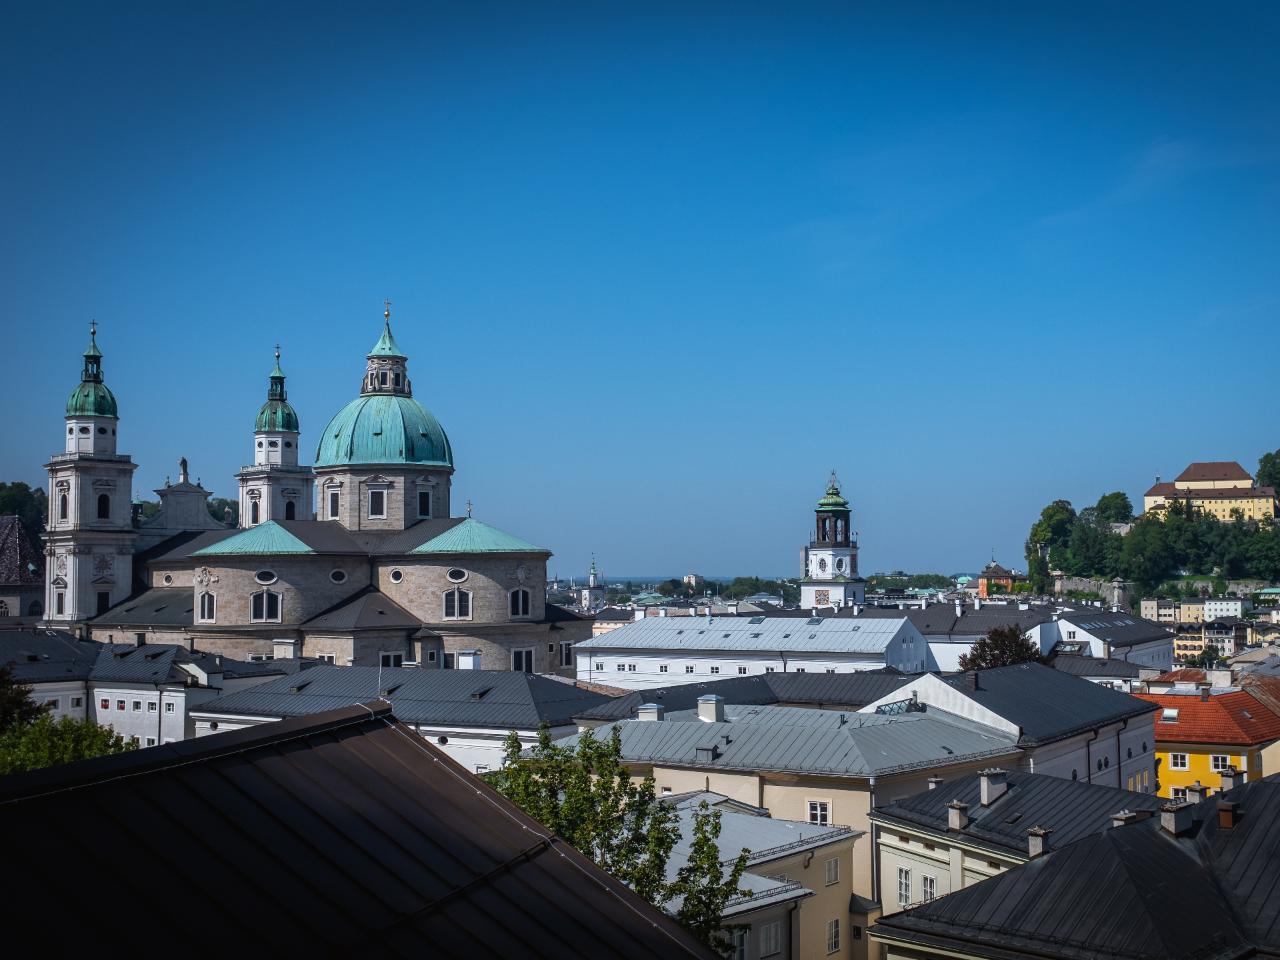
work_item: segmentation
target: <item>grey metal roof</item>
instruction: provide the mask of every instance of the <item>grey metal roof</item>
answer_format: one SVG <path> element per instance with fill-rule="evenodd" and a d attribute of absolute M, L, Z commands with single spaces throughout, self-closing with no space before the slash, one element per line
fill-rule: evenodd
<path fill-rule="evenodd" d="M 1050 660 L 1049 665 L 1058 670 L 1075 676 L 1086 677 L 1110 677 L 1124 679 L 1138 679 L 1141 670 L 1137 664 L 1112 658 L 1100 658 L 1063 654 L 1058 654 Z"/>
<path fill-rule="evenodd" d="M 189 627 L 193 625 L 194 590 L 189 587 L 155 587 L 122 602 L 91 621 L 93 628 L 98 629 L 106 627 L 139 625 Z"/>
<path fill-rule="evenodd" d="M 103 644 L 89 679 L 105 682 L 148 683 L 148 684 L 185 682 L 191 676 L 177 667 L 178 658 L 186 651 L 181 646 L 166 644 L 124 645 L 115 644 Z"/>
<path fill-rule="evenodd" d="M 973 671 L 941 677 L 942 681 L 1022 729 L 1021 743 L 1029 746 L 1056 741 L 1095 727 L 1154 712 L 1156 705 L 1039 663 L 1024 663 L 989 670 Z"/>
<path fill-rule="evenodd" d="M 954 603 L 940 602 L 921 609 L 915 608 L 904 610 L 867 606 L 857 614 L 856 619 L 865 619 L 906 617 L 927 639 L 970 638 L 985 636 L 992 628 L 1017 625 L 1024 633 L 1041 624 L 1053 620 L 1054 608 L 1042 605 L 1023 610 L 1014 605 L 1005 606 L 985 604 L 979 608 L 962 604 L 962 615 L 956 616 Z"/>
<path fill-rule="evenodd" d="M 193 935 L 190 910 L 154 910 L 146 916 L 146 937 L 181 944 L 184 956 L 225 958 L 228 952 L 281 956 L 633 958 L 637 960 L 712 959 L 715 953 L 430 744 L 396 722 L 385 704 L 374 704 L 7 777 L 0 786 L 0 824 L 9 854 L 28 880 L 5 894 L 8 916 L 45 916 L 49 902 L 75 902 L 77 929 L 91 930 L 96 949 L 108 957 L 136 953 L 140 934 L 137 912 L 121 911 L 118 897 L 82 897 L 84 877 L 101 872 L 103 863 L 125 863 L 140 877 L 159 878 L 216 918 L 216 930 Z"/>
<path fill-rule="evenodd" d="M 421 628 L 421 621 L 375 588 L 370 586 L 343 600 L 302 624 L 304 628 L 312 630 L 354 631 L 372 629 Z"/>
<path fill-rule="evenodd" d="M 487 728 L 532 730 L 544 722 L 554 726 L 570 723 L 574 715 L 605 700 L 603 695 L 533 674 L 508 671 L 323 666 L 312 668 L 299 675 L 280 678 L 202 704 L 193 713 L 208 715 L 262 716 L 271 718 L 305 716 L 381 697 L 392 703 L 398 717 L 405 723 Z"/>
<path fill-rule="evenodd" d="M 1244 784 L 1197 805 L 1191 833 L 1177 839 L 1160 827 L 1158 817 L 1091 835 L 979 883 L 913 909 L 880 919 L 870 932 L 875 937 L 977 957 L 1010 958 L 1029 956 L 1073 960 L 1102 957 L 1114 960 L 1198 960 L 1275 954 L 1280 948 L 1280 781 L 1275 776 Z M 1220 827 L 1217 806 L 1222 799 L 1237 803 L 1240 814 L 1231 829 Z"/>
<path fill-rule="evenodd" d="M 879 822 L 905 823 L 1026 859 L 1028 855 L 1027 828 L 1038 825 L 1052 829 L 1051 844 L 1059 847 L 1111 827 L 1111 816 L 1123 810 L 1155 812 L 1168 801 L 1158 796 L 1046 775 L 1009 771 L 1006 775 L 1007 790 L 987 807 L 981 805 L 980 778 L 976 773 L 947 781 L 935 788 L 877 807 L 872 817 Z M 948 831 L 948 804 L 955 800 L 968 804 L 969 823 L 961 832 Z"/>
<path fill-rule="evenodd" d="M 796 652 L 882 653 L 899 634 L 916 635 L 906 618 L 858 621 L 837 618 L 811 618 L 804 620 L 760 616 L 751 618 L 731 617 L 651 617 L 628 624 L 574 645 L 576 651 L 588 652 L 618 650 L 717 650 L 763 652 Z"/>
<path fill-rule="evenodd" d="M 1162 640 L 1172 640 L 1173 634 L 1161 624 L 1131 614 L 1100 611 L 1066 612 L 1059 619 L 1105 641 L 1113 647 L 1125 647 Z"/>
<path fill-rule="evenodd" d="M 584 721 L 635 718 L 638 705 L 648 702 L 660 703 L 668 710 L 690 709 L 695 705 L 699 696 L 709 693 L 720 695 L 728 704 L 762 704 L 783 703 L 855 710 L 875 701 L 909 682 L 910 677 L 888 668 L 834 674 L 780 672 L 734 677 L 689 684 L 678 684 L 631 692 L 609 700 L 581 714 L 578 718 Z"/>
<path fill-rule="evenodd" d="M 775 711 L 766 722 L 641 721 L 628 719 L 611 725 L 620 731 L 624 759 L 639 763 L 658 763 L 700 768 L 772 771 L 858 777 L 952 764 L 966 760 L 1017 756 L 1021 754 L 1010 734 L 937 710 L 893 716 L 850 713 L 843 726 L 798 725 L 785 722 L 785 715 Z M 560 742 L 576 743 L 577 734 Z"/>
<path fill-rule="evenodd" d="M 97 659 L 102 645 L 95 642 L 77 640 L 73 635 L 63 631 L 27 630 L 0 631 L 0 664 L 9 665 L 16 680 L 22 683 L 37 683 L 87 679 Z"/>

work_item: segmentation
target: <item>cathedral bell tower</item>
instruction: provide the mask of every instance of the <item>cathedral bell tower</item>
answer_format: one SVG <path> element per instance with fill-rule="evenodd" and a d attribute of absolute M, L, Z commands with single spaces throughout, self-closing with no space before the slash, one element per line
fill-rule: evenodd
<path fill-rule="evenodd" d="M 118 409 L 115 397 L 103 380 L 102 354 L 96 343 L 96 324 L 90 324 L 91 341 L 85 351 L 81 382 L 68 399 L 65 411 L 65 448 L 45 465 L 50 477 L 47 531 L 45 620 L 64 626 L 93 618 L 128 597 L 132 590 L 132 559 L 135 537 L 131 504 L 131 479 L 136 466 L 127 455 L 117 454 Z"/>
<path fill-rule="evenodd" d="M 815 512 L 815 528 L 810 543 L 804 550 L 804 564 L 800 604 L 802 608 L 841 607 L 864 602 L 866 584 L 858 574 L 857 559 L 857 543 L 851 528 L 851 509 L 847 500 L 842 496 L 836 475 L 833 470 L 825 494 L 818 502 Z"/>
<path fill-rule="evenodd" d="M 254 465 L 244 467 L 237 475 L 239 486 L 239 527 L 247 528 L 269 520 L 313 520 L 313 474 L 311 468 L 298 465 L 300 429 L 297 413 L 287 399 L 284 373 L 280 365 L 280 350 L 277 344 L 274 367 L 269 377 L 267 398 L 257 415 L 254 431 Z"/>

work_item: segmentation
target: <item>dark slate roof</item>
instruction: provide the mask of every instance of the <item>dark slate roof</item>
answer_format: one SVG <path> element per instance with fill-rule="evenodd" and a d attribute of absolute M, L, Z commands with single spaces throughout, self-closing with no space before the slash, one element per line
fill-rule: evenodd
<path fill-rule="evenodd" d="M 635 617 L 635 611 L 627 609 L 609 607 L 601 610 L 595 614 L 594 619 L 601 622 L 631 622 Z"/>
<path fill-rule="evenodd" d="M 194 591 L 189 587 L 155 587 L 118 604 L 103 614 L 90 621 L 94 629 L 118 626 L 130 626 L 135 625 L 189 627 L 193 625 Z"/>
<path fill-rule="evenodd" d="M 87 679 L 96 661 L 102 645 L 95 642 L 78 640 L 71 634 L 62 631 L 44 630 L 0 631 L 0 664 L 11 665 L 14 677 L 21 683 L 36 683 Z"/>
<path fill-rule="evenodd" d="M 989 670 L 973 671 L 942 677 L 942 681 L 954 687 L 979 704 L 1020 727 L 1022 734 L 1019 741 L 1023 746 L 1033 746 L 1062 739 L 1095 727 L 1154 712 L 1158 707 L 1135 697 L 1037 663 L 1024 663 Z"/>
<path fill-rule="evenodd" d="M 606 701 L 578 715 L 581 720 L 607 721 L 635 718 L 638 705 L 658 702 L 668 711 L 695 709 L 700 695 L 718 694 L 728 703 L 740 705 L 769 705 L 781 703 L 855 710 L 877 700 L 908 682 L 910 677 L 888 669 L 849 673 L 777 673 L 725 678 L 720 680 L 667 686 L 636 691 Z"/>
<path fill-rule="evenodd" d="M 873 816 L 880 822 L 903 823 L 924 828 L 988 848 L 1026 858 L 1028 854 L 1027 828 L 1038 825 L 1052 829 L 1051 846 L 1062 846 L 1111 827 L 1111 816 L 1123 810 L 1157 811 L 1167 800 L 1156 796 L 1052 776 L 1011 771 L 1006 774 L 1007 791 L 986 808 L 980 803 L 980 778 L 975 774 L 948 781 L 935 788 L 877 807 Z M 955 800 L 968 804 L 969 824 L 959 833 L 947 831 L 948 804 Z"/>
<path fill-rule="evenodd" d="M 563 622 L 590 621 L 591 617 L 580 614 L 572 610 L 554 603 L 546 603 L 545 608 L 544 622 L 555 623 Z"/>
<path fill-rule="evenodd" d="M 1138 665 L 1113 658 L 1100 658 L 1062 654 L 1058 654 L 1051 659 L 1049 665 L 1058 670 L 1075 676 L 1088 677 L 1100 676 L 1127 679 L 1138 679 L 1140 672 Z"/>
<path fill-rule="evenodd" d="M 422 624 L 420 620 L 370 585 L 305 622 L 305 628 L 316 630 L 353 631 L 371 629 L 420 628 Z"/>
<path fill-rule="evenodd" d="M 1247 783 L 1201 803 L 1194 811 L 1196 823 L 1189 834 L 1176 839 L 1161 828 L 1157 817 L 1081 839 L 982 882 L 910 910 L 880 919 L 871 931 L 872 936 L 987 958 L 1039 957 L 1066 960 L 1198 960 L 1253 956 L 1255 948 L 1271 955 L 1280 948 L 1280 780 L 1272 777 Z M 1221 828 L 1216 807 L 1224 799 L 1238 803 L 1239 819 L 1231 829 Z"/>
<path fill-rule="evenodd" d="M 1124 647 L 1161 640 L 1172 640 L 1173 634 L 1162 625 L 1132 614 L 1100 611 L 1067 612 L 1061 615 L 1061 620 L 1104 640 L 1113 647 Z"/>
<path fill-rule="evenodd" d="M 534 674 L 510 671 L 325 666 L 313 668 L 300 675 L 273 680 L 199 705 L 199 714 L 229 714 L 274 717 L 293 717 L 311 715 L 381 696 L 391 703 L 404 723 L 531 730 L 545 722 L 553 726 L 569 724 L 574 716 L 606 700 L 605 696 Z"/>
<path fill-rule="evenodd" d="M 197 551 L 218 543 L 242 531 L 235 528 L 220 529 L 194 532 L 190 531 L 177 534 L 135 555 L 133 561 L 135 569 L 142 569 L 149 563 L 185 562 Z"/>
<path fill-rule="evenodd" d="M 380 556 L 405 554 L 437 537 L 463 522 L 465 518 L 423 519 L 403 530 L 387 531 L 352 531 L 351 535 L 358 544 L 370 554 Z"/>
<path fill-rule="evenodd" d="M 127 863 L 138 875 L 162 879 L 217 919 L 217 936 L 193 936 L 189 912 L 160 909 L 147 916 L 147 936 L 182 944 L 185 955 L 224 958 L 230 943 L 253 955 L 597 958 L 715 958 L 672 920 L 605 873 L 441 752 L 397 722 L 386 705 L 376 703 L 4 778 L 0 786 L 0 824 L 13 862 L 23 862 L 27 880 L 5 895 L 9 916 L 43 916 L 50 899 L 77 903 L 77 924 L 93 933 L 95 947 L 108 956 L 137 951 L 139 921 L 113 897 L 81 897 L 83 878 L 101 872 L 103 863 Z"/>
<path fill-rule="evenodd" d="M 90 676 L 94 681 L 138 683 L 164 683 L 185 682 L 191 676 L 176 665 L 185 649 L 177 645 L 165 644 L 125 645 L 116 644 L 103 644 Z"/>
<path fill-rule="evenodd" d="M 1015 606 L 985 605 L 976 609 L 971 606 L 962 606 L 962 614 L 957 618 L 954 604 L 944 602 L 931 605 L 923 609 L 916 608 L 904 610 L 888 607 L 867 607 L 859 613 L 859 617 L 877 618 L 907 617 L 926 639 L 950 636 L 972 637 L 985 636 L 992 628 L 1016 625 L 1025 633 L 1037 626 L 1053 619 L 1053 609 L 1046 606 L 1034 606 L 1024 611 Z"/>
<path fill-rule="evenodd" d="M 43 564 L 41 556 L 37 553 L 17 516 L 1 516 L 0 521 L 0 584 L 19 586 L 35 586 L 43 583 Z"/>

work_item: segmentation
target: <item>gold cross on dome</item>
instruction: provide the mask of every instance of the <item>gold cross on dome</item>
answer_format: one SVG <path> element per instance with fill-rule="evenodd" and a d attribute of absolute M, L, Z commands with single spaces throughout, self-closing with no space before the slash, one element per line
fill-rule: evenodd
<path fill-rule="evenodd" d="M 467 511 L 467 515 L 469 519 L 472 515 L 473 505 L 471 500 L 469 498 L 466 505 Z"/>
<path fill-rule="evenodd" d="M 392 301 L 389 299 L 384 299 L 384 318 L 389 319 L 390 311 L 390 306 L 392 305 Z"/>

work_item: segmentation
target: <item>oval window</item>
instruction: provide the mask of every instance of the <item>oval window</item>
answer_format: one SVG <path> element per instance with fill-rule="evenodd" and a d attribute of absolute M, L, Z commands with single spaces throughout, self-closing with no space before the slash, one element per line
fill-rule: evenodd
<path fill-rule="evenodd" d="M 269 446 L 271 449 L 275 449 L 279 447 L 279 442 L 276 440 L 269 441 Z"/>
<path fill-rule="evenodd" d="M 79 433 L 82 435 L 89 435 L 90 431 L 89 427 L 85 426 L 79 427 Z"/>
<path fill-rule="evenodd" d="M 98 427 L 97 430 L 98 434 L 106 436 L 108 430 L 104 427 Z"/>
<path fill-rule="evenodd" d="M 448 736 L 439 736 L 437 739 L 437 743 L 441 745 L 446 745 L 448 742 Z"/>
<path fill-rule="evenodd" d="M 270 584 L 275 582 L 277 578 L 276 574 L 272 571 L 268 570 L 260 570 L 255 575 L 255 580 L 261 584 Z"/>
<path fill-rule="evenodd" d="M 393 583 L 400 583 L 403 578 L 402 570 L 396 569 L 391 571 L 390 578 Z"/>
<path fill-rule="evenodd" d="M 330 574 L 331 581 L 335 583 L 343 583 L 347 578 L 347 574 L 341 570 L 333 570 Z"/>
<path fill-rule="evenodd" d="M 465 581 L 468 575 L 466 571 L 459 568 L 452 568 L 447 573 L 447 577 L 451 582 L 458 583 Z"/>
<path fill-rule="evenodd" d="M 165 585 L 170 585 L 173 581 L 173 576 L 167 574 L 163 577 L 163 581 Z"/>
<path fill-rule="evenodd" d="M 292 448 L 293 445 L 291 441 L 285 441 L 283 446 L 287 449 Z"/>

